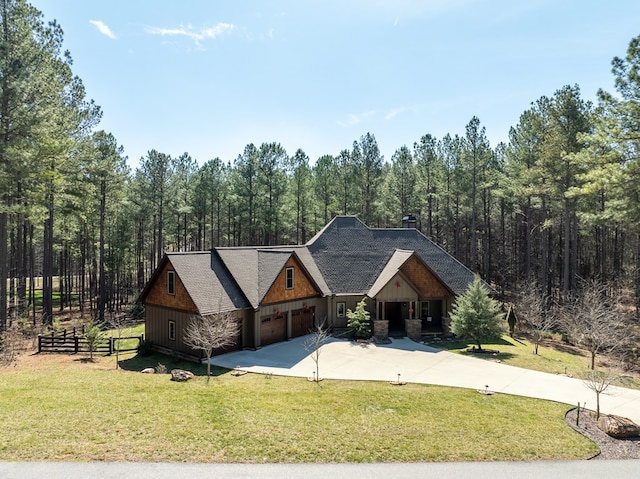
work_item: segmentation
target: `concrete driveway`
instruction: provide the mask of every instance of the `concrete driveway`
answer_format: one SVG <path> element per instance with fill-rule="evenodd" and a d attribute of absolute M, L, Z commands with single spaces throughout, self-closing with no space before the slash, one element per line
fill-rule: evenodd
<path fill-rule="evenodd" d="M 483 389 L 487 386 L 491 391 L 556 401 L 573 405 L 586 403 L 586 408 L 595 409 L 595 393 L 589 390 L 581 380 L 519 368 L 440 350 L 420 344 L 408 339 L 393 339 L 390 345 L 363 344 L 332 338 L 320 351 L 320 377 L 327 379 L 396 381 L 399 373 L 401 381 L 476 389 Z M 236 368 L 255 373 L 300 377 L 312 377 L 315 370 L 315 364 L 303 343 L 310 336 L 305 336 L 267 346 L 255 351 L 241 351 L 229 353 L 212 358 L 211 364 L 231 369 Z M 601 412 L 628 417 L 640 425 L 640 391 L 612 386 L 601 397 Z"/>

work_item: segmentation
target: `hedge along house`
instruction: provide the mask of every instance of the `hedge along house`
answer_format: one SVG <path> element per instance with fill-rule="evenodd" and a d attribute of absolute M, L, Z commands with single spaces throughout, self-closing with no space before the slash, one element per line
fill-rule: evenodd
<path fill-rule="evenodd" d="M 167 253 L 137 300 L 145 305 L 146 335 L 157 350 L 188 356 L 199 355 L 182 343 L 182 334 L 192 316 L 213 314 L 219 312 L 232 312 L 241 323 L 241 331 L 234 348 L 256 348 L 306 334 L 313 327 L 320 325 L 337 330 L 347 327 L 347 309 L 354 310 L 358 302 L 365 298 L 372 317 L 376 336 L 408 336 L 418 340 L 422 334 L 448 332 L 448 314 L 456 295 L 464 292 L 475 276 L 472 272 L 414 228 L 369 228 L 354 216 L 337 216 L 305 245 L 299 246 L 216 248 L 209 252 Z"/>

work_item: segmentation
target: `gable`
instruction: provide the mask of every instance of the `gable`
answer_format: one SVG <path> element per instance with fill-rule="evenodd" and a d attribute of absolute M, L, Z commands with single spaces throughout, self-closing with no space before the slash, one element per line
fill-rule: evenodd
<path fill-rule="evenodd" d="M 426 298 L 446 297 L 452 295 L 448 289 L 425 265 L 418 257 L 414 254 L 405 261 L 403 265 L 399 268 L 404 275 L 414 286 L 418 291 L 421 297 Z"/>
<path fill-rule="evenodd" d="M 198 310 L 170 260 L 165 260 L 160 269 L 155 273 L 151 283 L 146 291 L 142 301 L 145 305 L 153 305 L 160 306 L 196 313 L 198 313 Z M 167 282 L 168 274 L 172 270 L 175 274 L 175 294 L 168 294 Z"/>
<path fill-rule="evenodd" d="M 376 300 L 389 301 L 400 301 L 417 300 L 419 293 L 407 278 L 404 277 L 402 273 L 398 272 L 388 282 L 375 296 Z"/>
<path fill-rule="evenodd" d="M 302 266 L 296 255 L 291 255 L 264 296 L 261 302 L 263 305 L 282 302 L 309 298 L 321 295 L 321 293 L 316 287 L 306 271 Z M 293 288 L 287 290 L 287 269 L 293 268 Z"/>

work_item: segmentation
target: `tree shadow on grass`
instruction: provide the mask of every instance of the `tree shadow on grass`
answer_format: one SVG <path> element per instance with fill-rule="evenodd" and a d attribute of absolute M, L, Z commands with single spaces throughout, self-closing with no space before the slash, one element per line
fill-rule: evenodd
<path fill-rule="evenodd" d="M 185 360 L 172 356 L 165 355 L 157 353 L 143 355 L 137 354 L 132 357 L 119 362 L 120 368 L 127 371 L 139 372 L 146 368 L 154 368 L 160 364 L 164 365 L 169 373 L 173 369 L 183 369 L 192 372 L 195 376 L 207 377 L 207 368 L 206 364 L 197 363 Z M 228 373 L 228 369 L 211 365 L 211 377 L 216 377 Z"/>
<path fill-rule="evenodd" d="M 543 342 L 542 345 L 548 347 L 557 351 L 570 354 L 576 356 L 587 357 L 587 353 L 573 346 L 565 344 L 558 343 L 552 342 L 554 343 Z"/>
<path fill-rule="evenodd" d="M 474 351 L 467 350 L 461 351 L 461 354 L 466 356 L 492 361 L 504 361 L 515 357 L 516 355 L 509 353 L 503 352 L 496 350 L 492 347 L 486 347 L 486 351 L 483 346 L 483 351 L 478 350 Z"/>

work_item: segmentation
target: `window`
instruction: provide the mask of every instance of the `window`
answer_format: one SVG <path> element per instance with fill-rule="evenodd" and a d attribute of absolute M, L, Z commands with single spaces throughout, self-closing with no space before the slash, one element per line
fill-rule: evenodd
<path fill-rule="evenodd" d="M 176 337 L 176 328 L 175 321 L 170 320 L 168 324 L 169 328 L 168 329 L 169 340 L 174 341 L 175 341 Z"/>
<path fill-rule="evenodd" d="M 290 267 L 285 269 L 285 288 L 289 290 L 294 289 L 294 267 Z"/>
<path fill-rule="evenodd" d="M 175 295 L 175 271 L 168 271 L 167 274 L 167 291 L 169 295 Z"/>
<path fill-rule="evenodd" d="M 346 315 L 346 303 L 342 302 L 338 302 L 337 304 L 336 302 L 336 314 L 337 318 L 344 318 Z"/>
<path fill-rule="evenodd" d="M 428 301 L 424 301 L 420 302 L 420 318 L 422 319 L 426 319 L 427 321 L 431 321 L 431 318 L 429 314 L 430 310 L 430 302 Z"/>

